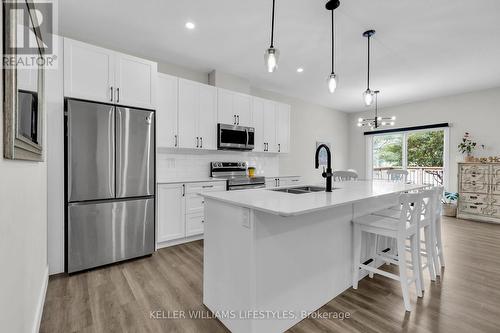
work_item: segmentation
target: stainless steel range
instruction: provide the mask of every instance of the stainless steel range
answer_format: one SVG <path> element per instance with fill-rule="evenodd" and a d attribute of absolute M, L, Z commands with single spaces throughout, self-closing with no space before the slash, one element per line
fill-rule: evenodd
<path fill-rule="evenodd" d="M 265 188 L 265 177 L 249 177 L 247 174 L 247 166 L 246 162 L 211 162 L 211 177 L 227 179 L 227 190 L 238 190 L 260 188 Z"/>

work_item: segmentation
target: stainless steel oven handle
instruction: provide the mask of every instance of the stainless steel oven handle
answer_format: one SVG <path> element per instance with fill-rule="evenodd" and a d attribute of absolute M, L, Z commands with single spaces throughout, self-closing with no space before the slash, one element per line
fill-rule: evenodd
<path fill-rule="evenodd" d="M 253 184 L 251 185 L 247 185 L 231 186 L 227 189 L 230 191 L 239 190 L 248 189 L 252 189 L 265 188 L 265 184 Z"/>

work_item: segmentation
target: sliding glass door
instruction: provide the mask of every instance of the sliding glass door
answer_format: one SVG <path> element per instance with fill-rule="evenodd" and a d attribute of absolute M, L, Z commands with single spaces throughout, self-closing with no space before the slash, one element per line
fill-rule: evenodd
<path fill-rule="evenodd" d="M 408 180 L 413 183 L 419 184 L 440 185 L 445 185 L 447 178 L 446 170 L 447 160 L 447 150 L 446 146 L 447 138 L 447 129 L 433 129 L 427 130 L 411 131 L 374 135 L 371 140 L 371 145 L 370 149 L 372 177 L 374 179 L 388 179 L 387 171 L 394 169 L 403 169 L 409 172 Z"/>

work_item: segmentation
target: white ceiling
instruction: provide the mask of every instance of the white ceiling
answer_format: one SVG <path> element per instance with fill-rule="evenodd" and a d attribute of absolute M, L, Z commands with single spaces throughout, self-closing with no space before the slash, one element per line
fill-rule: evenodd
<path fill-rule="evenodd" d="M 267 73 L 264 64 L 264 51 L 269 45 L 271 0 L 61 0 L 59 11 L 60 33 L 67 36 L 207 72 L 215 69 L 249 79 L 252 85 L 271 90 L 336 109 L 349 112 L 363 110 L 362 93 L 366 88 L 366 41 L 361 32 L 371 28 L 378 30 L 372 42 L 372 89 L 380 89 L 379 104 L 383 107 L 406 103 L 435 97 L 500 86 L 500 0 L 382 0 L 341 0 L 341 5 L 336 12 L 336 32 L 337 38 L 336 69 L 339 79 L 338 90 L 332 95 L 328 93 L 326 79 L 330 72 L 330 16 L 324 7 L 326 0 L 276 0 L 276 22 L 275 45 L 281 52 L 279 67 L 275 73 Z M 188 19 L 196 23 L 196 30 L 190 31 L 183 26 Z M 299 74 L 295 71 L 302 66 L 305 72 Z"/>

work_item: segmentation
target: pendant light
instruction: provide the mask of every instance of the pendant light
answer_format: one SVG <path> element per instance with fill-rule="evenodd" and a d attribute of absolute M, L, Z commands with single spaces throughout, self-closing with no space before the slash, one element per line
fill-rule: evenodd
<path fill-rule="evenodd" d="M 364 102 L 366 106 L 370 106 L 373 102 L 375 93 L 370 88 L 370 41 L 371 37 L 375 34 L 375 30 L 368 30 L 363 33 L 363 36 L 367 38 L 368 44 L 368 49 L 367 47 L 368 52 L 367 63 L 367 88 L 365 92 L 363 93 L 364 101 Z"/>
<path fill-rule="evenodd" d="M 381 92 L 378 90 L 372 92 L 374 96 L 375 104 L 375 117 L 373 118 L 360 118 L 359 117 L 357 126 L 359 127 L 363 127 L 368 126 L 371 130 L 386 126 L 394 126 L 395 124 L 396 117 L 395 116 L 389 117 L 380 117 L 378 114 L 378 94 Z"/>
<path fill-rule="evenodd" d="M 272 7 L 272 16 L 271 37 L 271 42 L 270 46 L 266 51 L 264 57 L 266 66 L 269 73 L 271 73 L 275 71 L 278 66 L 279 53 L 278 49 L 274 48 L 274 29 L 275 7 L 275 0 L 273 0 Z"/>
<path fill-rule="evenodd" d="M 328 86 L 329 92 L 333 94 L 337 87 L 337 77 L 334 70 L 335 43 L 334 24 L 334 10 L 340 6 L 340 0 L 331 0 L 326 3 L 326 9 L 331 11 L 331 25 L 332 33 L 331 37 L 332 37 L 331 45 L 332 49 L 331 54 L 331 73 L 328 78 Z"/>

